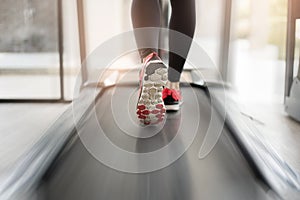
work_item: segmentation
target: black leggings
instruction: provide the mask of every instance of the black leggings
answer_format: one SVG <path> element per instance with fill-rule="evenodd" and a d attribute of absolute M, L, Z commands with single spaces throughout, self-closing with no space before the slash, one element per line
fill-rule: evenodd
<path fill-rule="evenodd" d="M 171 17 L 169 25 L 169 28 L 184 34 L 193 39 L 194 34 L 196 17 L 195 14 L 195 0 L 170 0 L 172 9 Z M 133 0 L 132 5 L 132 11 L 131 9 L 133 28 L 151 27 L 161 27 L 161 10 L 159 0 Z M 183 43 L 177 40 L 178 36 L 177 37 L 170 32 L 169 37 L 169 70 L 168 77 L 169 81 L 174 82 L 178 82 L 189 51 L 191 45 L 192 39 L 188 40 L 189 41 Z M 159 32 L 150 31 L 151 32 L 140 37 L 136 35 L 137 46 L 142 46 L 141 44 L 149 43 L 153 46 L 158 46 L 159 36 Z M 150 53 L 158 49 L 141 49 L 140 47 L 139 51 L 142 58 L 146 56 Z M 173 49 L 179 49 L 182 55 L 180 56 L 170 51 Z"/>

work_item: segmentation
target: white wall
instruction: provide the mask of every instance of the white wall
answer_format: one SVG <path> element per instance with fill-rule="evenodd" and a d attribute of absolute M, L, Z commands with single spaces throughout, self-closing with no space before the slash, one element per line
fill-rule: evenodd
<path fill-rule="evenodd" d="M 79 38 L 78 30 L 77 11 L 77 7 L 76 0 L 66 0 L 61 2 L 63 2 L 63 20 L 64 46 L 64 67 L 67 68 L 79 68 L 81 63 L 80 62 Z"/>
<path fill-rule="evenodd" d="M 130 30 L 131 24 L 130 12 L 130 8 L 131 0 L 84 0 L 85 25 L 86 33 L 87 55 L 88 55 L 94 50 L 103 42 L 115 35 L 127 30 Z"/>

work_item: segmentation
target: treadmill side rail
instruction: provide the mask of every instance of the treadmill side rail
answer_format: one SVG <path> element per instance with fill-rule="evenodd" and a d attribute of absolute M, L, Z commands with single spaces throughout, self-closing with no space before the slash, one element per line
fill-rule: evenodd
<path fill-rule="evenodd" d="M 251 121 L 251 120 L 243 116 L 241 112 L 239 111 L 238 106 L 233 100 L 228 98 L 226 103 L 222 102 L 218 97 L 218 88 L 214 91 L 210 91 L 210 95 L 214 95 L 217 100 L 219 99 L 216 106 L 216 110 L 222 109 L 226 109 L 226 123 L 232 131 L 233 137 L 237 139 L 238 143 L 241 143 L 242 149 L 246 159 L 258 170 L 258 172 L 262 177 L 272 188 L 281 198 L 288 199 L 297 199 L 300 194 L 300 179 L 299 174 L 295 171 L 282 159 L 280 157 L 267 141 L 260 137 L 259 131 Z"/>
<path fill-rule="evenodd" d="M 286 101 L 285 108 L 286 111 L 291 117 L 300 122 L 300 81 L 298 77 L 296 77 L 293 82 L 292 85 L 290 92 L 290 96 L 288 97 L 286 97 Z"/>

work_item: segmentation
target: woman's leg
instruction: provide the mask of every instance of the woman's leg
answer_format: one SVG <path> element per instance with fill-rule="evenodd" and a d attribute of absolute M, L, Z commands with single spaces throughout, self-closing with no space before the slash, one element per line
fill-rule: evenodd
<path fill-rule="evenodd" d="M 184 34 L 190 37 L 191 39 L 187 41 L 181 42 L 183 41 L 178 41 L 178 35 L 170 33 L 169 36 L 169 50 L 170 48 L 169 57 L 169 65 L 168 80 L 171 82 L 179 82 L 181 73 L 187 57 L 191 44 L 195 29 L 196 17 L 195 4 L 195 0 L 171 0 L 172 12 L 169 28 Z M 181 52 L 183 57 L 180 56 L 170 51 L 174 50 L 174 49 Z"/>
<path fill-rule="evenodd" d="M 136 30 L 136 28 L 152 27 L 157 27 L 159 28 L 161 24 L 161 14 L 159 0 L 133 0 L 132 4 L 131 13 L 132 20 L 133 26 Z M 140 55 L 142 59 L 146 57 L 148 55 L 153 52 L 157 52 L 158 43 L 159 37 L 159 30 L 153 30 L 149 31 L 144 31 L 140 32 L 136 31 L 135 36 Z M 145 46 L 149 46 L 150 45 L 156 48 L 139 48 Z"/>
<path fill-rule="evenodd" d="M 141 58 L 143 62 L 142 69 L 140 72 L 140 87 L 136 113 L 138 118 L 142 124 L 147 125 L 161 123 L 164 119 L 166 110 L 163 103 L 162 94 L 163 87 L 167 80 L 167 68 L 157 54 L 158 43 L 159 39 L 161 20 L 161 14 L 159 0 L 133 0 L 132 7 L 132 20 L 134 29 L 135 37 Z M 137 30 L 137 28 L 143 28 L 145 27 L 153 27 L 157 29 L 146 29 L 145 31 Z M 145 47 L 151 47 L 149 48 L 143 48 Z"/>

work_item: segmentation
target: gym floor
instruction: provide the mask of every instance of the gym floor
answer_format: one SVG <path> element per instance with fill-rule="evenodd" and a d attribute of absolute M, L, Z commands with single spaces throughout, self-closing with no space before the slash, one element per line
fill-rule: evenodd
<path fill-rule="evenodd" d="M 0 177 L 5 175 L 6 171 L 25 153 L 29 150 L 38 139 L 42 137 L 44 133 L 51 125 L 63 112 L 67 108 L 68 104 L 63 104 L 59 103 L 55 104 L 41 103 L 19 103 L 15 104 L 11 103 L 4 103 L 0 105 L 0 121 L 3 123 L 0 123 L 0 138 L 1 136 L 0 145 Z"/>

